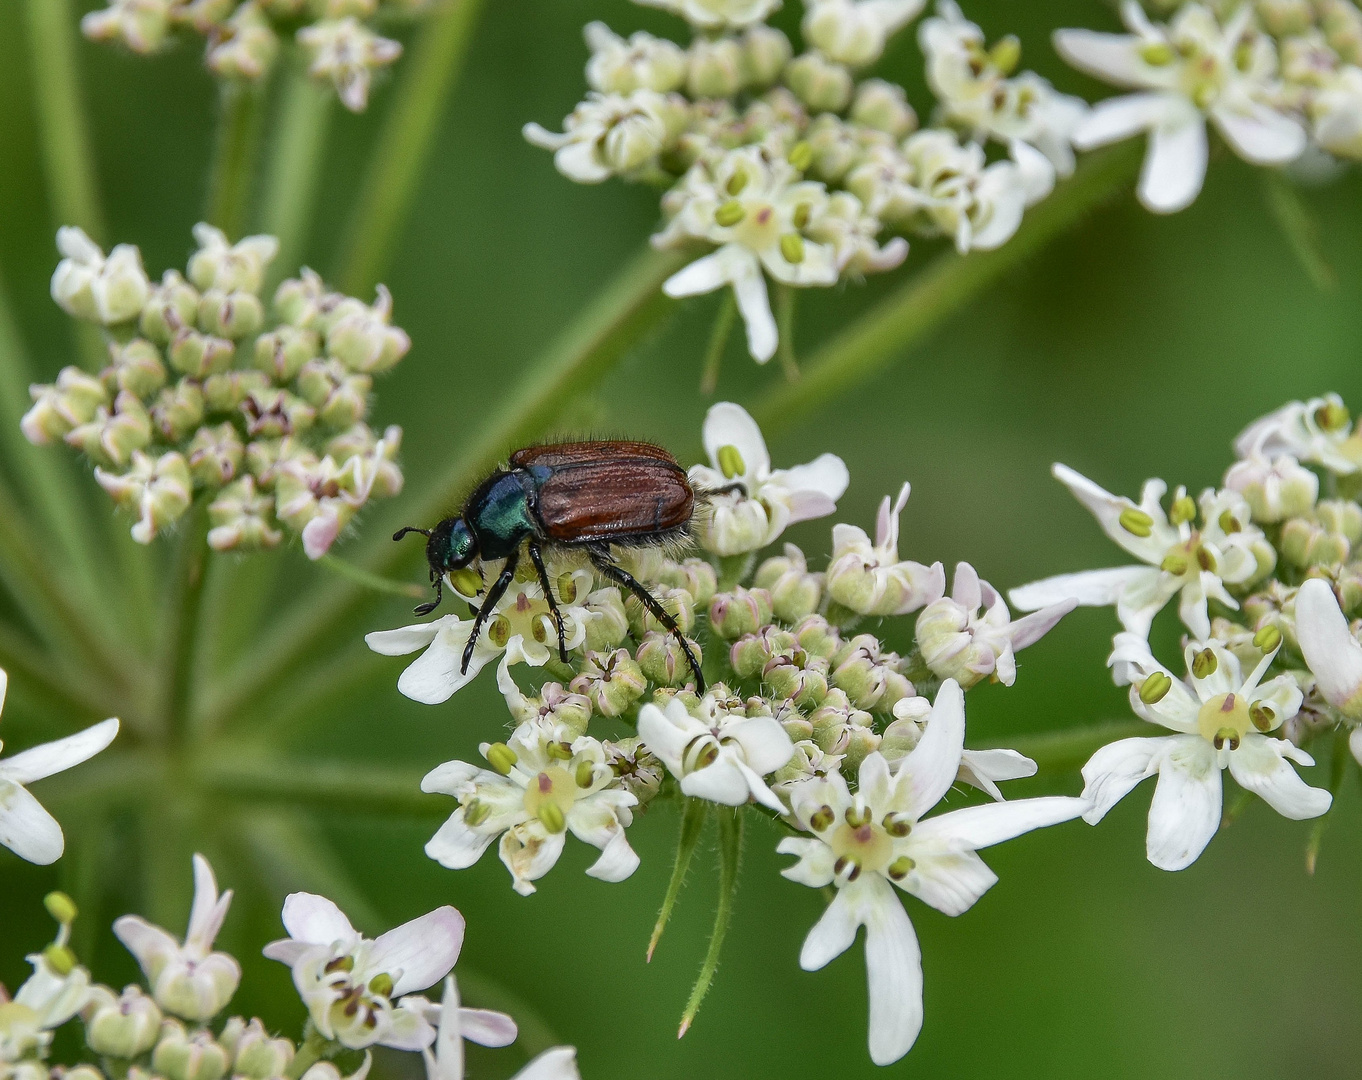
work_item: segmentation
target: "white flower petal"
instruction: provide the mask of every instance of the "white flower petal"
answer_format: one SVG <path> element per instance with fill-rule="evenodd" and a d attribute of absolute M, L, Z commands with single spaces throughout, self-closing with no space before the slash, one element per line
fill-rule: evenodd
<path fill-rule="evenodd" d="M 518 1029 L 514 1020 L 506 1014 L 491 1010 L 459 1007 L 459 1022 L 462 1038 L 483 1046 L 497 1048 L 510 1045 L 518 1036 Z"/>
<path fill-rule="evenodd" d="M 916 864 L 913 871 L 900 883 L 900 887 L 916 896 L 930 906 L 950 916 L 958 916 L 971 907 L 999 879 L 976 853 L 966 850 L 948 850 L 937 844 L 912 846 Z"/>
<path fill-rule="evenodd" d="M 1168 736 L 1158 762 L 1159 775 L 1148 818 L 1147 855 L 1152 865 L 1170 871 L 1184 869 L 1197 859 L 1219 827 L 1222 813 L 1222 781 L 1211 745 L 1198 735 Z"/>
<path fill-rule="evenodd" d="M 47 865 L 59 859 L 64 849 L 64 840 L 59 824 L 24 787 L 0 777 L 0 846 L 7 847 L 21 858 L 39 865 Z"/>
<path fill-rule="evenodd" d="M 1074 67 L 1088 74 L 1117 86 L 1138 87 L 1148 85 L 1147 78 L 1148 67 L 1139 56 L 1137 39 L 1133 36 L 1097 32 L 1084 29 L 1060 29 L 1053 33 L 1053 44 L 1059 55 Z"/>
<path fill-rule="evenodd" d="M 755 261 L 752 270 L 735 278 L 732 284 L 739 311 L 744 321 L 750 356 L 759 363 L 765 363 L 774 355 L 778 344 L 778 329 L 769 302 L 769 297 L 765 279 Z"/>
<path fill-rule="evenodd" d="M 1051 796 L 972 806 L 953 811 L 919 822 L 911 834 L 925 843 L 936 842 L 948 846 L 978 849 L 996 844 L 1033 830 L 1073 819 L 1084 813 L 1091 805 L 1087 799 L 1058 796 Z"/>
<path fill-rule="evenodd" d="M 1089 801 L 1092 806 L 1083 815 L 1085 821 L 1094 825 L 1101 821 L 1109 810 L 1143 780 L 1157 772 L 1157 760 L 1169 736 L 1133 738 L 1119 740 L 1099 749 L 1082 768 L 1085 784 L 1081 797 Z"/>
<path fill-rule="evenodd" d="M 1303 153 L 1308 143 L 1306 131 L 1295 119 L 1257 102 L 1236 103 L 1237 107 L 1216 107 L 1210 113 L 1219 131 L 1239 156 L 1252 163 L 1262 165 L 1281 165 L 1293 161 Z"/>
<path fill-rule="evenodd" d="M 1008 595 L 1013 607 L 1021 611 L 1035 611 L 1051 605 L 1071 600 L 1082 606 L 1113 606 L 1131 586 L 1157 579 L 1161 573 L 1156 567 L 1134 565 L 1058 575 L 1012 589 Z"/>
<path fill-rule="evenodd" d="M 574 1047 L 555 1047 L 541 1053 L 516 1074 L 513 1080 L 581 1080 L 576 1061 L 576 1051 Z"/>
<path fill-rule="evenodd" d="M 1190 206 L 1200 191 L 1205 177 L 1208 153 L 1207 136 L 1203 119 L 1198 115 L 1187 117 L 1177 122 L 1160 125 L 1152 129 L 1137 191 L 1141 203 L 1154 213 L 1173 213 Z"/>
<path fill-rule="evenodd" d="M 89 759 L 108 747 L 119 731 L 118 719 L 108 719 L 73 735 L 38 746 L 0 761 L 0 778 L 24 785 L 68 769 Z"/>
<path fill-rule="evenodd" d="M 846 888 L 838 890 L 832 901 L 807 936 L 802 946 L 799 961 L 804 971 L 818 970 L 844 952 L 854 943 L 859 923 L 858 915 Z"/>
<path fill-rule="evenodd" d="M 392 656 L 405 655 L 418 651 L 428 646 L 435 638 L 442 627 L 452 622 L 456 623 L 460 621 L 457 616 L 447 615 L 430 622 L 417 624 L 386 631 L 376 631 L 365 635 L 365 642 L 375 653 Z"/>
<path fill-rule="evenodd" d="M 446 905 L 388 931 L 376 939 L 370 960 L 378 969 L 392 973 L 400 972 L 390 996 L 395 998 L 434 985 L 452 969 L 461 949 L 466 921 L 454 907 Z"/>
<path fill-rule="evenodd" d="M 480 832 L 467 825 L 464 819 L 464 812 L 461 806 L 440 828 L 425 845 L 424 850 L 428 857 L 449 869 L 465 869 L 474 866 L 497 835 L 494 831 Z"/>
<path fill-rule="evenodd" d="M 741 806 L 749 801 L 751 790 L 746 777 L 733 760 L 721 755 L 713 764 L 689 773 L 681 779 L 680 787 L 684 794 L 729 806 Z"/>
<path fill-rule="evenodd" d="M 353 942 L 359 937 L 349 920 L 334 902 L 320 895 L 303 892 L 295 892 L 287 896 L 282 910 L 282 923 L 293 939 L 315 945 L 330 945 L 336 942 Z"/>
<path fill-rule="evenodd" d="M 939 802 L 954 782 L 958 773 L 963 749 L 965 718 L 963 692 L 954 680 L 948 679 L 940 687 L 925 731 L 920 741 L 903 759 L 897 771 L 898 778 L 907 778 L 909 785 L 909 804 L 906 811 L 914 818 L 919 818 Z"/>
<path fill-rule="evenodd" d="M 703 447 L 713 466 L 717 469 L 719 464 L 718 453 L 723 446 L 732 446 L 737 449 L 744 463 L 744 475 L 763 479 L 770 473 L 770 459 L 764 438 L 757 423 L 743 407 L 731 402 L 717 402 L 707 411 L 702 430 Z"/>
<path fill-rule="evenodd" d="M 462 671 L 462 655 L 472 628 L 472 621 L 468 620 L 453 627 L 444 628 L 428 649 L 404 670 L 398 681 L 398 690 L 407 697 L 425 704 L 440 704 L 473 680 L 494 654 L 482 647 L 482 642 L 474 649 L 466 672 Z"/>
<path fill-rule="evenodd" d="M 793 743 L 786 732 L 774 718 L 766 716 L 757 716 L 726 724 L 723 729 L 723 736 L 734 740 L 741 747 L 746 764 L 761 778 L 786 765 L 794 753 Z"/>
<path fill-rule="evenodd" d="M 1297 594 L 1295 606 L 1297 635 L 1302 654 L 1315 677 L 1317 688 L 1326 700 L 1354 718 L 1362 714 L 1362 647 L 1353 636 L 1331 588 L 1324 580 L 1311 578 L 1304 581 Z"/>
<path fill-rule="evenodd" d="M 1327 812 L 1333 800 L 1330 791 L 1308 785 L 1282 756 L 1289 743 L 1251 732 L 1244 735 L 1239 748 L 1229 754 L 1229 770 L 1241 787 L 1258 795 L 1284 817 L 1294 820 L 1315 818 Z"/>
<path fill-rule="evenodd" d="M 623 826 L 616 825 L 614 832 L 603 848 L 600 857 L 585 871 L 587 875 L 608 882 L 618 882 L 627 879 L 640 866 L 640 859 L 628 843 Z"/>
<path fill-rule="evenodd" d="M 195 852 L 193 859 L 195 890 L 185 945 L 187 949 L 194 950 L 206 955 L 220 930 L 230 905 L 233 894 L 231 889 L 219 897 L 214 873 L 206 858 Z"/>

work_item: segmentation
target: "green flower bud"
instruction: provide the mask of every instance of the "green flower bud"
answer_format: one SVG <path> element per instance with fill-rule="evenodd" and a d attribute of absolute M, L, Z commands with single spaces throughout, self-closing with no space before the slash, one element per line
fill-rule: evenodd
<path fill-rule="evenodd" d="M 638 665 L 645 677 L 656 685 L 683 687 L 692 677 L 688 660 L 672 634 L 661 630 L 653 630 L 645 634 L 636 654 Z M 700 657 L 700 649 L 696 643 L 687 637 L 687 641 L 696 658 Z"/>
<path fill-rule="evenodd" d="M 745 634 L 754 633 L 772 618 L 772 603 L 770 595 L 765 589 L 756 588 L 749 590 L 737 586 L 733 591 L 716 594 L 711 601 L 709 615 L 711 628 L 719 637 L 731 641 Z"/>
<path fill-rule="evenodd" d="M 167 374 L 158 349 L 151 342 L 137 337 L 123 346 L 114 345 L 109 348 L 113 366 L 113 377 L 120 390 L 129 392 L 140 398 L 148 398 L 166 384 Z"/>
<path fill-rule="evenodd" d="M 167 345 L 181 330 L 192 329 L 198 316 L 200 293 L 175 270 L 166 270 L 160 284 L 152 289 L 141 313 L 139 327 L 141 333 L 159 345 Z"/>
<path fill-rule="evenodd" d="M 93 460 L 120 467 L 127 465 L 133 455 L 148 445 L 152 439 L 152 418 L 138 398 L 127 391 L 121 391 L 115 399 L 112 414 L 100 408 L 90 422 L 71 429 L 64 440 Z"/>
<path fill-rule="evenodd" d="M 570 684 L 571 690 L 588 698 L 597 712 L 604 717 L 611 718 L 624 714 L 642 695 L 647 687 L 647 681 L 638 663 L 623 648 L 607 655 L 589 651 L 581 673 Z"/>
<path fill-rule="evenodd" d="M 846 67 L 828 60 L 821 53 L 814 51 L 799 56 L 786 65 L 783 76 L 785 84 L 812 111 L 841 113 L 851 101 L 854 87 L 852 75 Z"/>
<path fill-rule="evenodd" d="M 244 455 L 244 445 L 232 424 L 224 424 L 214 427 L 204 427 L 196 431 L 186 450 L 190 471 L 197 484 L 204 487 L 217 488 L 229 483 L 235 478 L 241 466 Z"/>
<path fill-rule="evenodd" d="M 220 1080 L 226 1073 L 230 1063 L 228 1052 L 215 1041 L 208 1031 L 200 1031 L 189 1037 L 181 1024 L 174 1020 L 165 1020 L 162 1025 L 159 1039 L 152 1055 L 152 1067 L 158 1075 L 168 1080 Z"/>
<path fill-rule="evenodd" d="M 741 39 L 743 80 L 749 88 L 764 88 L 775 82 L 792 55 L 792 46 L 784 33 L 763 23 L 758 23 L 746 29 Z"/>
<path fill-rule="evenodd" d="M 795 626 L 793 632 L 800 646 L 806 653 L 831 659 L 843 648 L 839 631 L 822 616 L 814 614 L 804 618 Z"/>
<path fill-rule="evenodd" d="M 306 363 L 320 355 L 320 340 L 314 331 L 285 324 L 266 334 L 262 334 L 256 339 L 254 349 L 254 362 L 256 367 L 269 375 L 279 384 L 288 383 L 296 377 Z"/>
<path fill-rule="evenodd" d="M 151 420 L 164 442 L 177 443 L 184 439 L 202 423 L 204 415 L 204 395 L 199 385 L 183 378 L 176 384 L 161 391 L 151 409 Z"/>
<path fill-rule="evenodd" d="M 730 98 L 742 87 L 745 73 L 745 58 L 743 49 L 737 39 L 729 37 L 713 39 L 697 36 L 690 46 L 686 93 L 692 98 Z"/>
<path fill-rule="evenodd" d="M 659 579 L 663 583 L 677 589 L 683 589 L 690 594 L 696 607 L 707 607 L 717 589 L 717 576 L 713 566 L 706 561 L 696 558 L 689 558 L 679 564 L 670 562 L 664 563 Z"/>
<path fill-rule="evenodd" d="M 1353 546 L 1362 541 L 1362 507 L 1350 500 L 1321 500 L 1314 509 L 1316 520 L 1330 533 L 1341 535 Z"/>
<path fill-rule="evenodd" d="M 162 1016 L 160 1008 L 136 986 L 129 985 L 118 998 L 108 988 L 98 987 L 85 1011 L 86 1041 L 90 1048 L 99 1054 L 122 1060 L 132 1059 L 151 1049 L 158 1039 Z"/>
<path fill-rule="evenodd" d="M 264 320 L 263 307 L 258 297 L 248 292 L 226 292 L 216 289 L 211 289 L 202 295 L 198 310 L 198 321 L 200 329 L 208 334 L 229 339 L 237 339 L 257 334 L 261 328 Z"/>
<path fill-rule="evenodd" d="M 695 619 L 694 602 L 687 590 L 665 586 L 654 586 L 651 591 L 654 597 L 674 619 L 684 635 L 693 630 Z M 625 606 L 630 625 L 636 636 L 640 637 L 652 630 L 666 629 L 651 612 L 644 608 L 641 602 L 632 594 L 625 599 Z"/>
<path fill-rule="evenodd" d="M 905 92 L 901 86 L 879 79 L 867 79 L 859 84 L 849 115 L 852 121 L 885 133 L 896 139 L 901 139 L 917 128 L 918 120 L 915 111 L 907 101 Z"/>
<path fill-rule="evenodd" d="M 274 1080 L 283 1076 L 295 1054 L 294 1044 L 286 1038 L 270 1038 L 259 1019 L 253 1018 L 247 1025 L 237 1016 L 228 1021 L 217 1041 L 232 1055 L 231 1071 L 234 1077 L 243 1077 L 249 1080 Z"/>
<path fill-rule="evenodd" d="M 217 415 L 237 413 L 245 400 L 252 395 L 267 392 L 270 388 L 268 377 L 261 371 L 229 371 L 208 376 L 202 383 L 205 412 Z"/>
<path fill-rule="evenodd" d="M 231 341 L 224 338 L 205 335 L 191 329 L 185 329 L 176 334 L 169 347 L 168 354 L 171 366 L 177 371 L 192 378 L 202 379 L 211 374 L 228 371 L 232 364 L 235 348 Z"/>

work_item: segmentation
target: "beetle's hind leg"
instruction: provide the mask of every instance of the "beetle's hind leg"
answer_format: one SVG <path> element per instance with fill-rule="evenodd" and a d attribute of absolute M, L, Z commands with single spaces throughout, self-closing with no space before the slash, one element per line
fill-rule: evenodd
<path fill-rule="evenodd" d="M 492 613 L 512 582 L 517 567 L 519 555 L 518 551 L 513 551 L 507 559 L 503 570 L 488 591 L 484 602 L 477 612 L 469 638 L 464 650 L 460 670 L 462 674 L 466 674 L 477 642 L 485 621 Z"/>
<path fill-rule="evenodd" d="M 569 663 L 565 640 L 565 627 L 563 618 L 556 601 L 538 543 L 532 540 L 527 545 L 531 559 L 534 565 L 557 632 L 560 659 L 563 664 Z"/>
<path fill-rule="evenodd" d="M 681 647 L 696 682 L 697 692 L 703 696 L 707 687 L 698 660 L 674 618 L 646 587 L 611 559 L 608 549 L 588 546 L 586 550 L 592 563 L 601 574 L 631 592 L 660 623 L 665 626 Z"/>

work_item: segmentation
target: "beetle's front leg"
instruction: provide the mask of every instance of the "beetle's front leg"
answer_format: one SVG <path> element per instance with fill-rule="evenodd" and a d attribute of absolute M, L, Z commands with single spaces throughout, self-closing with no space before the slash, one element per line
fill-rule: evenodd
<path fill-rule="evenodd" d="M 514 550 L 508 558 L 501 573 L 488 591 L 485 601 L 478 610 L 474 620 L 472 631 L 462 657 L 460 673 L 466 675 L 480 633 L 487 617 L 492 613 L 512 582 L 518 564 L 519 552 Z"/>
<path fill-rule="evenodd" d="M 531 559 L 536 569 L 543 592 L 557 631 L 560 659 L 563 664 L 569 663 L 565 642 L 565 627 L 563 618 L 556 601 L 538 543 L 531 539 L 527 545 Z"/>

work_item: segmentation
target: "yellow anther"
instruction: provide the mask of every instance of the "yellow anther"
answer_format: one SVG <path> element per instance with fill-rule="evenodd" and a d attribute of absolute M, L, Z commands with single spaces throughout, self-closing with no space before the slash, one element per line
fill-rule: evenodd
<path fill-rule="evenodd" d="M 1139 537 L 1148 537 L 1152 534 L 1153 519 L 1149 514 L 1134 507 L 1126 507 L 1119 516 L 1119 524 L 1128 532 Z"/>
<path fill-rule="evenodd" d="M 595 765 L 589 761 L 582 761 L 577 766 L 574 773 L 574 779 L 579 789 L 588 789 L 593 785 L 595 776 Z"/>
<path fill-rule="evenodd" d="M 1276 721 L 1276 715 L 1273 709 L 1260 703 L 1250 707 L 1249 714 L 1251 721 L 1259 731 L 1264 732 L 1272 730 Z"/>
<path fill-rule="evenodd" d="M 819 832 L 825 831 L 835 822 L 836 816 L 832 808 L 826 805 L 822 805 L 810 816 L 810 824 L 813 830 Z"/>
<path fill-rule="evenodd" d="M 1259 629 L 1253 637 L 1252 642 L 1254 646 L 1264 652 L 1270 652 L 1278 648 L 1282 641 L 1282 635 L 1280 629 L 1272 624 L 1267 624 Z"/>
<path fill-rule="evenodd" d="M 1241 523 L 1230 510 L 1225 510 L 1220 515 L 1218 521 L 1221 530 L 1228 535 L 1239 531 L 1243 528 Z"/>
<path fill-rule="evenodd" d="M 372 978 L 368 984 L 368 988 L 374 995 L 385 997 L 390 996 L 393 990 L 394 982 L 391 976 L 386 973 L 379 973 Z"/>
<path fill-rule="evenodd" d="M 562 810 L 554 801 L 545 801 L 540 806 L 536 816 L 549 832 L 555 834 L 563 832 L 566 827 L 566 819 Z"/>
<path fill-rule="evenodd" d="M 803 261 L 805 254 L 804 238 L 798 233 L 785 233 L 780 238 L 779 245 L 783 257 L 792 264 L 798 264 Z"/>
<path fill-rule="evenodd" d="M 748 181 L 748 177 L 745 171 L 739 170 L 730 177 L 725 186 L 728 193 L 733 196 L 737 196 L 745 187 Z"/>
<path fill-rule="evenodd" d="M 1139 53 L 1141 57 L 1150 66 L 1164 66 L 1170 63 L 1174 57 L 1174 51 L 1164 42 L 1151 42 L 1141 46 Z"/>
<path fill-rule="evenodd" d="M 1169 520 L 1175 526 L 1193 520 L 1196 516 L 1196 505 L 1194 500 L 1189 496 L 1185 494 L 1173 501 L 1169 513 Z"/>
<path fill-rule="evenodd" d="M 814 153 L 812 146 L 806 141 L 801 140 L 792 146 L 787 156 L 789 163 L 802 172 L 807 170 L 813 161 Z"/>
<path fill-rule="evenodd" d="M 745 474 L 746 468 L 744 460 L 740 452 L 736 446 L 729 444 L 720 447 L 716 455 L 719 467 L 725 478 L 732 480 Z"/>
<path fill-rule="evenodd" d="M 1152 673 L 1141 683 L 1138 693 L 1141 701 L 1148 705 L 1156 704 L 1166 696 L 1172 685 L 1172 679 L 1162 672 L 1157 671 Z"/>
<path fill-rule="evenodd" d="M 715 222 L 722 227 L 730 227 L 742 221 L 746 213 L 744 207 L 736 200 L 729 200 L 718 207 L 715 212 Z"/>
<path fill-rule="evenodd" d="M 474 798 L 463 806 L 465 824 L 475 828 L 488 818 L 491 812 L 491 805 Z"/>
<path fill-rule="evenodd" d="M 1218 667 L 1218 660 L 1213 650 L 1208 647 L 1194 654 L 1192 661 L 1192 674 L 1199 679 L 1204 679 L 1215 673 Z"/>
<path fill-rule="evenodd" d="M 494 770 L 503 775 L 508 775 L 518 760 L 517 754 L 504 743 L 499 742 L 490 745 L 485 753 L 485 757 Z"/>
<path fill-rule="evenodd" d="M 897 858 L 890 864 L 887 871 L 889 876 L 896 881 L 902 880 L 905 877 L 915 868 L 915 863 L 913 859 L 905 855 Z"/>
<path fill-rule="evenodd" d="M 1160 565 L 1162 570 L 1177 576 L 1181 576 L 1187 573 L 1189 566 L 1188 560 L 1185 556 L 1175 553 L 1170 553 L 1164 557 Z"/>

